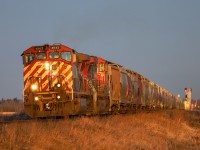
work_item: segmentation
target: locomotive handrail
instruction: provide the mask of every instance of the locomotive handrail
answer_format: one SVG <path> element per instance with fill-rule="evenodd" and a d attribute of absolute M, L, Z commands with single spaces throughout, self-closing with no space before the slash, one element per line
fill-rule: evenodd
<path fill-rule="evenodd" d="M 38 76 L 29 76 L 25 82 L 24 89 L 26 89 L 26 85 L 29 79 L 30 81 L 30 78 L 39 78 L 40 79 L 42 77 Z M 24 90 L 23 89 L 23 91 L 24 91 Z"/>
<path fill-rule="evenodd" d="M 55 76 L 63 76 L 64 77 L 64 81 L 66 81 L 68 85 L 67 84 L 68 88 L 69 88 L 71 89 L 72 93 L 71 91 L 72 101 L 73 99 L 73 87 L 72 86 L 70 87 L 68 86 L 70 85 L 68 79 L 67 81 L 67 77 L 65 75 L 61 74 Z"/>
<path fill-rule="evenodd" d="M 29 76 L 25 82 L 25 83 L 22 94 L 23 98 L 23 102 L 24 102 L 24 98 L 25 94 L 24 94 L 28 80 L 31 78 L 35 77 L 36 78 L 42 78 L 39 76 Z"/>
<path fill-rule="evenodd" d="M 57 75 L 50 75 L 53 76 L 58 77 L 59 76 L 63 76 L 66 81 L 68 84 L 69 86 L 69 81 L 65 79 L 67 79 L 67 77 L 65 75 L 61 74 Z M 71 89 L 73 88 L 71 87 L 67 86 Z"/>
<path fill-rule="evenodd" d="M 29 79 L 34 77 L 35 78 L 42 78 L 39 76 L 29 76 L 26 81 L 25 84 L 26 86 L 26 84 Z"/>

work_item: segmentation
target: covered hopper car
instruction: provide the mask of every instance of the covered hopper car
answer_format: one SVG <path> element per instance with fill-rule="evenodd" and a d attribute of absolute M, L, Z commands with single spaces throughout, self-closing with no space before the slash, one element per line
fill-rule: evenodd
<path fill-rule="evenodd" d="M 138 109 L 153 109 L 178 108 L 181 106 L 181 102 L 172 94 L 165 89 L 135 71 L 129 70 L 118 64 L 106 60 L 100 57 L 79 53 L 73 49 L 61 44 L 55 44 L 51 45 L 33 46 L 22 52 L 23 63 L 24 67 L 23 70 L 24 86 L 23 95 L 25 111 L 29 116 L 34 118 L 41 117 L 61 116 L 78 115 L 93 115 L 115 113 L 124 113 L 128 111 L 134 111 Z"/>

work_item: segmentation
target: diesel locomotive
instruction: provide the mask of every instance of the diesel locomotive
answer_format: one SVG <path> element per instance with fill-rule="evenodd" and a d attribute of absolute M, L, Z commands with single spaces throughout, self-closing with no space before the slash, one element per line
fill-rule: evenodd
<path fill-rule="evenodd" d="M 24 65 L 23 72 L 24 85 L 23 94 L 24 106 L 26 114 L 33 118 L 61 116 L 80 115 L 92 115 L 116 113 L 125 113 L 128 111 L 134 111 L 140 109 L 153 109 L 178 108 L 181 106 L 181 102 L 172 94 L 165 89 L 135 71 L 129 70 L 122 66 L 99 57 L 81 53 L 71 48 L 61 44 L 55 44 L 51 45 L 45 44 L 47 45 L 33 46 L 29 48 L 22 53 L 23 65 Z"/>

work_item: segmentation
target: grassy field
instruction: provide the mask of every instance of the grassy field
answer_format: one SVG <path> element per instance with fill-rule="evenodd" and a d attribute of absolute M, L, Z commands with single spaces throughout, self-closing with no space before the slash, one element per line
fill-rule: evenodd
<path fill-rule="evenodd" d="M 60 150 L 61 149 L 95 149 L 99 150 L 112 149 L 158 149 L 162 150 L 175 149 L 200 149 L 200 114 L 194 112 L 176 111 L 158 111 L 160 112 L 146 113 L 142 113 L 130 115 L 122 115 L 98 117 L 79 117 L 72 119 L 46 120 L 40 120 L 14 121 L 7 123 L 0 123 L 0 145 L 1 149 L 31 149 L 35 150 L 42 149 L 52 150 L 56 149 Z"/>

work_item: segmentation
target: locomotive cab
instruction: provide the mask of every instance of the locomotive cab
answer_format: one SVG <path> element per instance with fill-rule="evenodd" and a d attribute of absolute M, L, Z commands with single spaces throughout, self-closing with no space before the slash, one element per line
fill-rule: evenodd
<path fill-rule="evenodd" d="M 75 52 L 74 50 L 70 48 L 60 44 L 54 45 L 34 46 L 24 51 L 22 55 L 24 67 L 23 71 L 24 77 L 24 89 L 23 94 L 25 110 L 28 115 L 32 117 L 57 116 L 64 116 L 65 114 L 69 114 L 73 111 L 70 103 L 73 99 L 73 78 L 72 67 L 74 62 L 76 61 Z"/>

